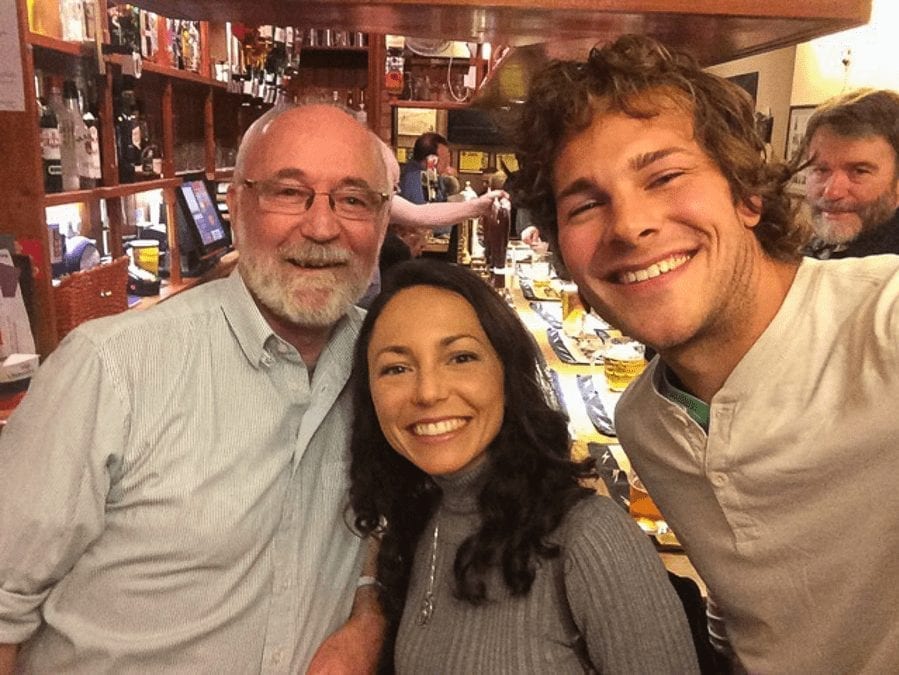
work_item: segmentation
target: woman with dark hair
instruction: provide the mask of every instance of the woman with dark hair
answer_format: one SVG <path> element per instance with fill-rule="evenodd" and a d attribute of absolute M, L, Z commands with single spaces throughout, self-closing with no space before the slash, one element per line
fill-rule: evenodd
<path fill-rule="evenodd" d="M 622 510 L 580 483 L 596 475 L 593 460 L 571 461 L 566 417 L 547 403 L 538 366 L 538 349 L 517 316 L 491 288 L 466 269 L 433 261 L 408 261 L 391 270 L 362 327 L 354 356 L 355 425 L 352 439 L 351 500 L 358 531 L 382 535 L 378 565 L 381 603 L 394 635 L 385 642 L 385 662 L 394 660 L 398 673 L 546 672 L 697 673 L 695 654 L 681 606 L 649 541 Z"/>

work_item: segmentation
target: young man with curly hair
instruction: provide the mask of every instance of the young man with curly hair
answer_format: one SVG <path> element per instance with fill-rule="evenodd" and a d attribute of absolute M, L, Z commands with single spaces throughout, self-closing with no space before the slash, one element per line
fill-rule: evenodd
<path fill-rule="evenodd" d="M 534 79 L 519 131 L 523 197 L 556 247 L 584 296 L 607 319 L 660 354 L 623 396 L 617 408 L 617 426 L 623 447 L 710 589 L 710 630 L 717 647 L 732 654 L 735 668 L 755 672 L 897 672 L 899 665 L 899 530 L 894 526 L 899 499 L 893 487 L 899 434 L 895 405 L 899 392 L 899 259 L 891 256 L 835 261 L 804 260 L 799 252 L 808 236 L 794 218 L 783 188 L 791 173 L 784 165 L 767 162 L 755 128 L 752 102 L 739 89 L 647 37 L 626 36 L 592 52 L 586 62 L 555 62 Z"/>

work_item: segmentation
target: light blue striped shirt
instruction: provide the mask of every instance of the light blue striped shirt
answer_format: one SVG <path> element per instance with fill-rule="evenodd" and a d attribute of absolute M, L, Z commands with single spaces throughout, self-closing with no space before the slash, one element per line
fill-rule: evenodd
<path fill-rule="evenodd" d="M 19 643 L 31 637 L 19 660 L 24 671 L 95 673 L 295 672 L 304 670 L 321 641 L 348 617 L 363 549 L 345 523 L 351 400 L 346 384 L 361 316 L 355 308 L 339 323 L 318 362 L 312 382 L 296 350 L 275 336 L 260 314 L 237 272 L 230 277 L 182 294 L 150 310 L 94 321 L 73 332 L 47 360 L 0 438 L 0 642 Z"/>

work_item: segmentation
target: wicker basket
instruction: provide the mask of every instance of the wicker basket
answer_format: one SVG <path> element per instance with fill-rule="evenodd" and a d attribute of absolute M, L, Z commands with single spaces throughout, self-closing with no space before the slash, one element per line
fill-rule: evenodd
<path fill-rule="evenodd" d="M 127 309 L 127 272 L 129 259 L 126 255 L 111 263 L 65 276 L 53 290 L 57 319 L 57 331 L 60 340 L 80 324 L 89 320 L 121 312 Z"/>

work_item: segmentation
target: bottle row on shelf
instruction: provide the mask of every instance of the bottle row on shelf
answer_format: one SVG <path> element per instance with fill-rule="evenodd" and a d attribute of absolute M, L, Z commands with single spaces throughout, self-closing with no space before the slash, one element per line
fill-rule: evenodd
<path fill-rule="evenodd" d="M 100 126 L 95 104 L 86 96 L 84 86 L 79 87 L 75 79 L 66 79 L 56 76 L 43 77 L 37 72 L 35 78 L 44 186 L 46 194 L 96 188 L 102 182 L 100 138 Z M 122 89 L 117 99 L 117 112 L 115 122 L 115 143 L 119 182 L 128 183 L 156 178 L 162 175 L 162 158 L 159 146 L 151 137 L 150 129 L 142 104 L 133 91 L 133 79 L 126 76 L 122 80 Z"/>

